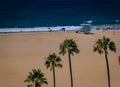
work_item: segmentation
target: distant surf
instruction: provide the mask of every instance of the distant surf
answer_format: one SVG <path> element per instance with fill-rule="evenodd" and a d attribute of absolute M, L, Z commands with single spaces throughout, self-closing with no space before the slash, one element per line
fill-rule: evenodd
<path fill-rule="evenodd" d="M 36 32 L 49 31 L 62 31 L 63 27 L 65 31 L 69 31 L 67 30 L 73 31 L 77 31 L 82 29 L 82 28 L 81 24 L 80 26 L 60 26 L 46 27 L 35 27 L 21 28 L 15 28 L 17 27 L 9 28 L 0 28 L 0 33 L 4 33 L 17 32 Z M 91 30 L 104 29 L 120 29 L 120 24 L 106 24 L 102 25 L 91 25 Z"/>
<path fill-rule="evenodd" d="M 78 30 L 82 28 L 82 26 L 56 26 L 54 27 L 40 27 L 26 28 L 0 28 L 0 32 L 2 33 L 6 32 L 10 33 L 8 32 L 36 32 L 49 31 L 57 31 L 62 30 L 63 27 L 65 30 Z"/>

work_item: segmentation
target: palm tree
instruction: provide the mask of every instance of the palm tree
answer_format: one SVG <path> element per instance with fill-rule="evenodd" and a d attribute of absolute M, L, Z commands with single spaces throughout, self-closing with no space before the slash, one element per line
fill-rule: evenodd
<path fill-rule="evenodd" d="M 54 53 L 52 54 L 51 54 L 48 56 L 46 61 L 45 64 L 47 68 L 50 68 L 50 70 L 53 70 L 53 78 L 54 82 L 53 80 L 54 84 L 54 87 L 56 87 L 56 83 L 55 80 L 56 82 L 55 77 L 55 69 L 56 67 L 61 68 L 62 68 L 61 60 L 62 62 L 61 58 Z"/>
<path fill-rule="evenodd" d="M 31 86 L 35 85 L 35 87 L 40 87 L 44 84 L 48 84 L 46 78 L 45 78 L 43 73 L 42 73 L 40 69 L 36 70 L 38 69 L 32 69 L 32 72 L 29 72 L 29 74 L 27 78 L 24 82 L 30 83 L 26 86 L 29 87 L 33 87 Z"/>
<path fill-rule="evenodd" d="M 110 51 L 116 52 L 116 47 L 115 43 L 108 38 L 107 39 L 104 35 L 102 39 L 98 39 L 96 42 L 95 46 L 94 47 L 94 52 L 96 52 L 96 51 L 100 54 L 104 53 L 105 54 L 106 64 L 107 69 L 108 81 L 108 87 L 111 87 L 110 82 L 110 73 L 109 69 L 108 56 L 107 57 L 108 53 L 108 47 Z"/>
<path fill-rule="evenodd" d="M 64 40 L 62 44 L 60 46 L 60 52 L 59 53 L 63 55 L 65 55 L 68 51 L 69 64 L 70 71 L 71 83 L 71 87 L 73 87 L 73 83 L 72 70 L 71 59 L 71 55 L 74 55 L 74 53 L 79 53 L 79 50 L 74 40 L 72 39 L 68 39 Z"/>

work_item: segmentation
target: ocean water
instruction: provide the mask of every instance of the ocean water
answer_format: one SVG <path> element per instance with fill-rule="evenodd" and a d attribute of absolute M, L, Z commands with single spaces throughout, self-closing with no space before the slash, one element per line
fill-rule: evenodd
<path fill-rule="evenodd" d="M 110 5 L 105 3 L 102 6 L 102 2 L 101 4 L 95 3 L 90 4 L 88 3 L 82 4 L 78 2 L 78 4 L 76 3 L 74 3 L 70 0 L 72 2 L 67 4 L 66 3 L 68 2 L 64 2 L 63 4 L 56 2 L 52 4 L 52 2 L 49 4 L 44 2 L 43 4 L 41 3 L 34 2 L 34 6 L 32 3 L 32 2 L 28 5 L 27 6 L 28 2 L 24 3 L 23 2 L 19 4 L 18 4 L 16 0 L 16 3 L 10 2 L 13 4 L 7 4 L 7 6 L 0 4 L 1 5 L 0 12 L 0 32 L 9 32 L 28 31 L 47 31 L 50 29 L 56 30 L 60 30 L 63 26 L 64 27 L 68 30 L 76 30 L 82 27 L 79 25 L 85 21 L 91 20 L 93 21 L 93 25 L 116 24 L 116 22 L 115 20 L 120 20 L 120 6 L 117 4 Z M 120 22 L 120 21 L 118 21 L 117 24 L 119 24 Z M 28 0 L 24 0 L 26 1 Z M 38 0 L 34 0 L 36 1 Z M 49 1 L 51 0 L 47 0 Z M 57 0 L 59 1 L 61 0 Z M 78 0 L 74 0 L 76 1 Z M 5 1 L 4 3 L 6 3 Z"/>

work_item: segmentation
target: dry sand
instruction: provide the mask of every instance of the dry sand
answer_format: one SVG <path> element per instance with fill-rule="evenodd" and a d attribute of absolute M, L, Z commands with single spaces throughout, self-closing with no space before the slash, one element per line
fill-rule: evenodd
<path fill-rule="evenodd" d="M 116 43 L 117 47 L 117 52 L 115 53 L 111 52 L 110 51 L 108 56 L 109 60 L 110 67 L 111 83 L 111 87 L 120 87 L 120 66 L 118 61 L 118 57 L 120 54 L 120 31 L 115 31 L 115 35 L 114 37 L 112 31 L 104 31 L 106 32 L 100 31 L 91 31 L 95 34 L 78 34 L 74 32 L 39 32 L 19 33 L 14 33 L 0 34 L 0 87 L 26 87 L 26 83 L 23 82 L 26 78 L 29 72 L 34 68 L 39 68 L 44 72 L 49 84 L 47 85 L 42 86 L 45 87 L 53 87 L 52 72 L 45 67 L 44 62 L 45 64 L 45 59 L 49 54 L 55 52 L 57 55 L 59 52 L 59 46 L 62 41 L 67 38 L 71 38 L 75 40 L 80 50 L 80 53 L 73 56 L 72 57 L 72 67 L 73 71 L 74 87 L 107 87 L 107 76 L 105 60 L 104 55 L 99 55 L 98 53 L 94 53 L 93 50 L 93 46 L 95 42 L 98 38 L 102 38 L 103 36 L 104 35 L 110 38 Z M 56 87 L 70 87 L 70 80 L 69 71 L 68 58 L 67 53 L 65 56 L 61 56 L 63 65 L 63 69 L 56 69 Z"/>

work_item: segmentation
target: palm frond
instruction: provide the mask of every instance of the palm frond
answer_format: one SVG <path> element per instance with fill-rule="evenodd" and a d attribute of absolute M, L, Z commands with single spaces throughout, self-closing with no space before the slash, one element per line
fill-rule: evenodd
<path fill-rule="evenodd" d="M 30 87 L 31 87 L 34 82 L 36 83 L 37 81 L 37 83 L 41 85 L 47 83 L 47 81 L 45 77 L 44 78 L 44 73 L 42 73 L 40 69 L 32 69 L 32 72 L 29 72 L 29 74 L 27 78 L 24 82 L 32 83 L 31 82 L 33 83 L 27 86 Z M 42 79 L 43 79 L 43 80 L 42 81 Z M 44 80 L 45 80 L 45 81 L 44 82 Z M 41 83 L 39 83 L 39 82 L 40 82 Z"/>
<path fill-rule="evenodd" d="M 62 68 L 62 63 L 61 65 L 60 63 L 56 65 L 58 68 Z"/>
<path fill-rule="evenodd" d="M 112 51 L 116 52 L 116 46 L 114 42 L 112 41 L 111 41 L 108 46 L 110 47 L 108 48 Z"/>
<path fill-rule="evenodd" d="M 73 55 L 75 54 L 73 53 L 79 53 L 79 50 L 76 43 L 73 39 L 65 39 L 61 45 L 60 46 L 60 52 L 59 53 L 64 55 L 64 53 L 65 55 L 68 50 L 70 54 Z"/>
<path fill-rule="evenodd" d="M 98 39 L 96 42 L 96 43 L 101 45 L 102 47 L 103 43 L 103 39 Z"/>
<path fill-rule="evenodd" d="M 48 61 L 46 61 L 45 64 L 48 69 L 50 66 L 50 62 Z"/>
<path fill-rule="evenodd" d="M 104 53 L 108 54 L 108 48 L 112 51 L 116 52 L 116 46 L 114 42 L 109 40 L 111 39 L 110 38 L 106 38 L 104 35 L 102 39 L 98 39 L 95 44 L 93 50 L 95 53 L 96 51 L 101 54 Z"/>
<path fill-rule="evenodd" d="M 58 56 L 56 59 L 57 62 L 61 62 L 62 61 L 60 57 Z"/>
<path fill-rule="evenodd" d="M 28 79 L 28 77 L 25 81 L 24 79 L 24 83 L 29 82 L 30 82 Z"/>
<path fill-rule="evenodd" d="M 50 56 L 48 56 L 46 61 L 45 64 L 47 67 L 48 68 L 49 66 L 50 70 L 51 70 L 56 67 L 57 67 L 57 63 L 58 64 L 62 61 L 61 58 L 54 53 L 50 54 L 48 55 Z"/>
<path fill-rule="evenodd" d="M 103 50 L 98 50 L 99 55 L 100 54 L 104 53 Z"/>
<path fill-rule="evenodd" d="M 64 55 L 66 53 L 66 49 L 64 44 L 61 44 L 59 50 L 61 51 L 58 53 Z"/>
<path fill-rule="evenodd" d="M 27 87 L 32 87 L 32 84 L 28 84 L 30 85 L 27 85 Z"/>

